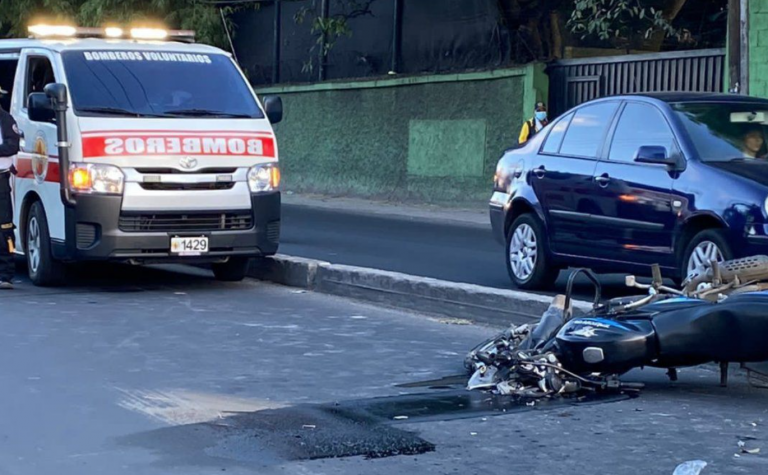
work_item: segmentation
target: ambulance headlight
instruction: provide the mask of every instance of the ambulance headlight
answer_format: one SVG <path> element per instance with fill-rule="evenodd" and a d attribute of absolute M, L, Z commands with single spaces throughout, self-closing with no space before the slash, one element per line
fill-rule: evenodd
<path fill-rule="evenodd" d="M 76 193 L 97 194 L 123 194 L 125 177 L 123 173 L 119 168 L 110 165 L 74 163 L 70 166 L 69 177 L 69 184 L 71 191 Z"/>
<path fill-rule="evenodd" d="M 252 167 L 248 173 L 248 181 L 251 192 L 256 193 L 275 191 L 279 188 L 280 180 L 280 170 L 276 164 L 263 164 Z"/>

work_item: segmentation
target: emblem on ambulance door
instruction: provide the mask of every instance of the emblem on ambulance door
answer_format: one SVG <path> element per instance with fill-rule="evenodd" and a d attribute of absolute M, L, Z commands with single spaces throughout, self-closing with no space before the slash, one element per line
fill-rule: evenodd
<path fill-rule="evenodd" d="M 48 167 L 48 155 L 46 139 L 42 132 L 37 135 L 35 140 L 34 151 L 32 158 L 32 169 L 36 182 L 40 184 L 44 183 L 47 175 Z"/>
<path fill-rule="evenodd" d="M 197 166 L 198 162 L 195 158 L 187 156 L 180 159 L 179 163 L 182 168 L 189 170 L 193 169 Z"/>

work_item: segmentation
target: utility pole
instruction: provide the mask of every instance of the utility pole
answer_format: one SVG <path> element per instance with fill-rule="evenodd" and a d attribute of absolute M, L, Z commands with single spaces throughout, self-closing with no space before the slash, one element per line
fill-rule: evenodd
<path fill-rule="evenodd" d="M 741 8 L 741 0 L 729 0 L 728 5 L 728 69 L 729 73 L 728 82 L 728 91 L 734 93 L 741 93 Z"/>
<path fill-rule="evenodd" d="M 322 32 L 322 39 L 320 47 L 319 55 L 318 80 L 321 82 L 325 80 L 327 75 L 327 58 L 326 51 L 329 39 L 326 29 L 324 28 Z M 329 17 L 329 0 L 321 0 L 321 17 L 325 25 Z"/>
<path fill-rule="evenodd" d="M 393 0 L 394 4 L 393 13 L 393 30 L 392 55 L 390 69 L 390 74 L 398 73 L 400 68 L 400 63 L 402 40 L 402 18 L 403 0 Z"/>
<path fill-rule="evenodd" d="M 733 93 L 744 94 L 749 94 L 749 0 L 729 0 L 728 9 L 728 67 L 729 71 L 728 84 L 728 90 Z"/>
<path fill-rule="evenodd" d="M 749 75 L 750 63 L 749 59 L 750 55 L 749 44 L 749 0 L 740 0 L 740 33 L 739 37 L 741 53 L 740 58 L 741 63 L 740 74 L 740 84 L 741 82 L 740 94 L 749 95 Z"/>
<path fill-rule="evenodd" d="M 274 0 L 274 4 L 273 35 L 274 33 L 273 42 L 273 66 L 272 83 L 275 84 L 279 83 L 280 79 L 281 45 L 281 4 L 280 0 Z"/>

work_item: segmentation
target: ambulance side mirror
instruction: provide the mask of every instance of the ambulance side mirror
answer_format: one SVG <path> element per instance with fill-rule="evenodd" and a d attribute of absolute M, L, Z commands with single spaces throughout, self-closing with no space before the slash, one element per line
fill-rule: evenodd
<path fill-rule="evenodd" d="M 30 120 L 36 122 L 42 122 L 53 123 L 55 120 L 55 112 L 52 99 L 44 93 L 31 93 L 28 97 L 28 111 Z"/>
<path fill-rule="evenodd" d="M 283 115 L 283 108 L 282 99 L 278 96 L 265 96 L 263 102 L 266 114 L 271 124 L 276 124 L 282 121 Z"/>

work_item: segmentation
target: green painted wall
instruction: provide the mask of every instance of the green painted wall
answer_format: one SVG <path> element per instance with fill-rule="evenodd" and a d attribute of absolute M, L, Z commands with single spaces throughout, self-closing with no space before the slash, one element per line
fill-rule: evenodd
<path fill-rule="evenodd" d="M 496 163 L 503 150 L 515 143 L 522 121 L 531 114 L 535 101 L 547 98 L 547 82 L 541 66 L 527 66 L 521 68 L 455 75 L 426 76 L 368 81 L 280 87 L 259 90 L 260 95 L 279 94 L 283 99 L 285 111 L 283 122 L 276 126 L 285 189 L 298 192 L 343 196 L 356 196 L 402 201 L 446 202 L 465 203 L 487 200 Z"/>
<path fill-rule="evenodd" d="M 768 97 L 768 1 L 763 0 L 749 2 L 749 79 L 750 85 L 749 94 L 755 96 Z"/>

